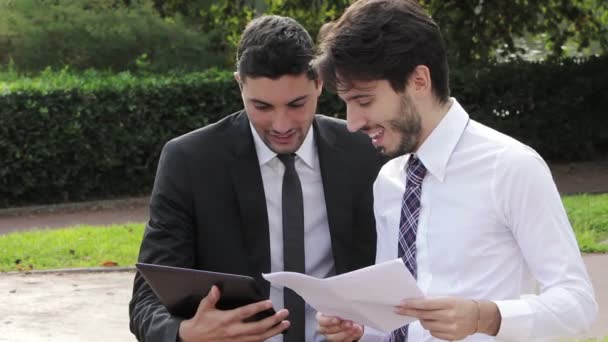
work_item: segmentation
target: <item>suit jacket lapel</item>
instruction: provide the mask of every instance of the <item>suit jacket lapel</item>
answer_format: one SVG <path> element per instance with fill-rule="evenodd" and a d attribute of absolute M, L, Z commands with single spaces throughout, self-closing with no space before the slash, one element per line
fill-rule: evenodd
<path fill-rule="evenodd" d="M 235 120 L 234 136 L 230 139 L 234 142 L 234 161 L 230 171 L 240 209 L 243 235 L 243 242 L 249 260 L 242 260 L 249 263 L 252 276 L 256 278 L 260 284 L 264 284 L 263 289 L 267 297 L 269 293 L 269 285 L 261 276 L 261 272 L 270 273 L 270 255 L 269 226 L 265 196 L 259 164 L 248 119 L 244 110 Z"/>
<path fill-rule="evenodd" d="M 337 273 L 342 273 L 346 269 L 346 265 L 343 261 L 340 253 L 336 253 L 336 239 L 345 240 L 350 239 L 349 228 L 344 216 L 350 214 L 348 208 L 343 207 L 348 195 L 348 185 L 346 172 L 349 171 L 343 169 L 342 165 L 349 165 L 343 160 L 347 157 L 342 148 L 339 144 L 334 133 L 327 129 L 319 119 L 315 119 L 314 123 L 315 127 L 315 140 L 317 145 L 327 212 L 330 232 L 332 242 L 334 259 Z"/>

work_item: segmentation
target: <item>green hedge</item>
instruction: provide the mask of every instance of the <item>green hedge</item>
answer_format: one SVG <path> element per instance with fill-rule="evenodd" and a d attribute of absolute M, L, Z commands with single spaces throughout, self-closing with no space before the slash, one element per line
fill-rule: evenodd
<path fill-rule="evenodd" d="M 518 63 L 500 64 L 486 70 L 460 69 L 452 74 L 452 90 L 474 119 L 497 129 L 520 140 L 533 147 L 546 159 L 558 161 L 566 161 L 590 159 L 608 150 L 608 116 L 605 115 L 608 104 L 608 55 L 583 62 L 579 61 L 567 60 L 554 63 Z"/>
<path fill-rule="evenodd" d="M 51 81 L 52 75 L 48 73 L 40 79 L 21 80 L 10 84 L 0 82 L 0 195 L 0 203 L 2 207 L 35 203 L 51 203 L 109 197 L 120 195 L 146 193 L 151 187 L 158 157 L 163 144 L 172 137 L 217 120 L 225 114 L 240 109 L 238 87 L 228 81 L 226 73 L 220 73 L 221 81 L 216 81 L 217 75 L 210 73 L 197 73 L 184 76 L 136 77 L 127 73 L 116 75 L 101 75 L 94 72 L 84 76 L 75 76 L 60 72 L 55 78 L 65 80 L 61 82 Z"/>
<path fill-rule="evenodd" d="M 212 71 L 185 75 L 137 76 L 128 73 L 112 74 L 89 72 L 76 75 L 66 70 L 59 72 L 47 71 L 34 78 L 23 78 L 14 73 L 0 73 L 0 207 L 102 198 L 149 193 L 152 184 L 158 157 L 163 144 L 171 138 L 215 121 L 241 108 L 240 94 L 230 71 Z M 565 61 L 561 64 L 503 64 L 490 69 L 462 68 L 452 73 L 452 92 L 475 119 L 516 137 L 538 150 L 545 158 L 553 160 L 574 160 L 589 159 L 606 151 L 608 121 L 604 113 L 608 105 L 608 58 L 602 57 L 580 64 Z M 341 117 L 344 107 L 335 95 L 324 93 L 320 101 L 320 112 Z"/>

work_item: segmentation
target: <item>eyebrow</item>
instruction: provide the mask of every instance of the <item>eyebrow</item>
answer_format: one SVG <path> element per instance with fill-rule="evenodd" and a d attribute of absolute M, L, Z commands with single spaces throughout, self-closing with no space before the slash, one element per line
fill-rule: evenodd
<path fill-rule="evenodd" d="M 348 102 L 359 99 L 364 98 L 371 97 L 374 95 L 370 94 L 358 94 L 349 97 L 344 100 L 347 102 Z"/>
<path fill-rule="evenodd" d="M 287 105 L 291 105 L 295 104 L 295 103 L 305 99 L 308 98 L 309 95 L 304 95 L 299 97 L 298 97 L 287 103 L 289 104 Z"/>
<path fill-rule="evenodd" d="M 302 95 L 304 96 L 300 96 L 288 102 L 287 105 L 292 105 L 296 103 L 309 97 L 309 95 Z M 264 101 L 257 99 L 253 98 L 249 100 L 257 104 L 267 106 L 272 107 L 273 105 Z"/>

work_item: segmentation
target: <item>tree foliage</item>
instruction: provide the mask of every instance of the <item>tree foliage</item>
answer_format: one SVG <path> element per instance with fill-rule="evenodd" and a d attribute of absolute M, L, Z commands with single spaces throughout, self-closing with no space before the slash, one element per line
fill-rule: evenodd
<path fill-rule="evenodd" d="M 22 0 L 14 1 L 0 0 L 0 65 L 12 64 L 18 71 L 40 71 L 49 66 L 60 68 L 67 65 L 78 70 L 92 68 L 117 71 L 144 68 L 150 71 L 164 71 L 172 69 L 202 70 L 216 65 L 221 58 L 208 52 L 209 38 L 200 32 L 191 29 L 179 16 L 162 18 L 148 0 L 116 0 Z"/>
<path fill-rule="evenodd" d="M 314 39 L 317 35 L 320 27 L 325 23 L 337 18 L 351 2 L 347 0 L 249 0 L 154 0 L 155 6 L 160 13 L 165 16 L 179 15 L 185 17 L 187 22 L 191 23 L 199 31 L 209 35 L 211 52 L 215 54 L 221 54 L 225 56 L 223 67 L 232 67 L 234 63 L 234 56 L 240 35 L 247 23 L 255 17 L 264 14 L 274 14 L 292 17 L 302 24 Z"/>
<path fill-rule="evenodd" d="M 536 34 L 546 44 L 550 59 L 564 56 L 563 45 L 570 40 L 576 43 L 579 49 L 587 48 L 594 41 L 600 44 L 605 52 L 608 47 L 608 3 L 601 0 L 523 0 L 501 1 L 467 0 L 420 0 L 439 24 L 452 56 L 461 62 L 486 61 L 495 60 L 501 54 L 520 54 L 525 52 L 515 44 L 514 38 Z"/>
<path fill-rule="evenodd" d="M 505 56 L 522 56 L 526 50 L 516 43 L 516 38 L 531 37 L 544 45 L 548 58 L 555 59 L 565 56 L 564 44 L 571 42 L 578 50 L 584 50 L 594 43 L 604 51 L 608 50 L 608 3 L 604 0 L 523 0 L 501 1 L 479 0 L 417 0 L 425 7 L 440 26 L 448 46 L 448 50 L 453 60 L 464 63 L 488 63 Z M 195 16 L 198 24 L 203 32 L 214 32 L 218 39 L 217 44 L 212 44 L 213 48 L 229 56 L 226 62 L 230 66 L 232 55 L 240 33 L 248 21 L 255 16 L 264 13 L 270 13 L 290 16 L 298 20 L 315 38 L 321 25 L 338 17 L 352 1 L 348 0 L 199 0 L 192 1 L 182 0 L 155 0 L 156 5 L 165 16 L 177 13 L 186 16 Z"/>
<path fill-rule="evenodd" d="M 44 69 L 46 62 L 58 68 L 65 64 L 80 68 L 94 67 L 121 70 L 136 66 L 138 58 L 144 55 L 143 64 L 150 63 L 159 71 L 174 66 L 182 68 L 192 65 L 194 70 L 213 65 L 230 68 L 234 66 L 234 54 L 241 32 L 251 19 L 264 13 L 291 16 L 300 22 L 315 39 L 322 24 L 338 18 L 351 2 L 350 0 L 18 0 L 0 0 L 0 63 L 7 64 L 12 57 L 18 68 L 33 69 Z M 604 0 L 523 0 L 501 1 L 479 0 L 418 0 L 439 24 L 445 38 L 452 64 L 489 63 L 529 55 L 526 50 L 542 50 L 542 58 L 555 59 L 581 52 L 586 55 L 602 53 L 608 50 L 608 2 Z"/>

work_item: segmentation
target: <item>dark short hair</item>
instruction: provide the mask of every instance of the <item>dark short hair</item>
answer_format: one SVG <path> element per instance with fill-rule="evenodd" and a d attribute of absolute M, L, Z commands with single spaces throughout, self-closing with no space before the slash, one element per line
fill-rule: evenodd
<path fill-rule="evenodd" d="M 276 79 L 284 75 L 299 75 L 305 73 L 312 79 L 317 79 L 316 70 L 311 66 L 311 62 L 314 57 L 314 47 L 312 39 L 308 33 L 297 21 L 292 18 L 274 15 L 265 15 L 252 20 L 246 27 L 242 34 L 237 48 L 236 63 L 238 73 L 243 80 L 247 77 L 265 77 Z"/>
<path fill-rule="evenodd" d="M 320 45 L 317 58 L 314 63 L 328 89 L 335 91 L 351 89 L 353 81 L 388 80 L 395 91 L 399 92 L 404 91 L 407 81 L 417 66 L 424 65 L 430 69 L 431 80 L 434 93 L 441 102 L 447 101 L 449 96 L 449 73 L 445 45 L 438 26 L 419 4 L 414 0 L 358 0 L 349 7 L 339 19 L 322 27 L 319 37 Z"/>

